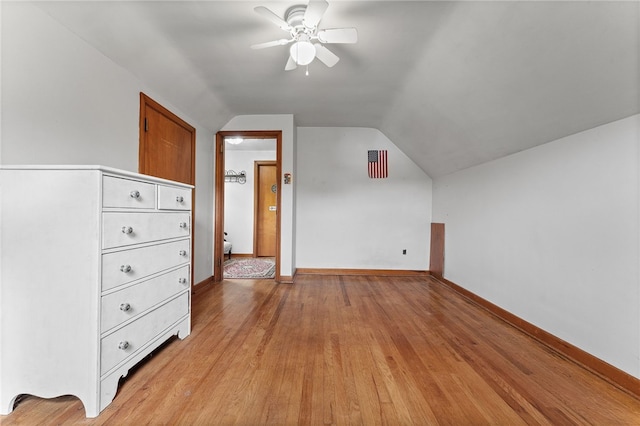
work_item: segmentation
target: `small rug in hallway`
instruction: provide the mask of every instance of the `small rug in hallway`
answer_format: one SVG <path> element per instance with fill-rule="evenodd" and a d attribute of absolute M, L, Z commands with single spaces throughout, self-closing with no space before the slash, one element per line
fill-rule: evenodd
<path fill-rule="evenodd" d="M 275 260 L 272 258 L 248 258 L 236 258 L 224 261 L 224 278 L 266 279 L 275 278 Z"/>

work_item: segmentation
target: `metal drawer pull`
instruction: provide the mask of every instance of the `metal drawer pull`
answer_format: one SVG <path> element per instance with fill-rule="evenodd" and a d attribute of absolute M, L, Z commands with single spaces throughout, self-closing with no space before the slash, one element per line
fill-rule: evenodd
<path fill-rule="evenodd" d="M 122 233 L 127 234 L 132 234 L 133 232 L 133 228 L 129 226 L 130 227 L 124 226 L 122 228 Z"/>
<path fill-rule="evenodd" d="M 122 350 L 126 350 L 129 346 L 129 342 L 127 341 L 123 341 L 119 343 L 118 348 Z"/>
<path fill-rule="evenodd" d="M 127 273 L 131 272 L 132 268 L 130 265 L 121 265 L 120 269 L 123 273 Z"/>
<path fill-rule="evenodd" d="M 139 199 L 140 197 L 140 192 L 136 190 L 130 192 L 130 196 L 135 199 Z"/>
<path fill-rule="evenodd" d="M 180 250 L 179 253 L 180 256 L 186 256 L 187 254 L 186 250 Z"/>
<path fill-rule="evenodd" d="M 187 279 L 183 277 L 182 277 L 178 279 L 178 282 L 181 284 L 185 284 L 187 283 Z"/>
<path fill-rule="evenodd" d="M 184 201 L 184 197 L 182 196 L 178 196 L 177 195 L 176 200 L 179 203 L 183 203 Z"/>
<path fill-rule="evenodd" d="M 186 222 L 180 222 L 179 226 L 181 227 L 179 228 L 187 228 L 187 226 L 188 226 Z"/>
<path fill-rule="evenodd" d="M 121 311 L 126 312 L 130 311 L 131 309 L 131 305 L 128 303 L 122 303 L 119 308 L 120 308 Z"/>

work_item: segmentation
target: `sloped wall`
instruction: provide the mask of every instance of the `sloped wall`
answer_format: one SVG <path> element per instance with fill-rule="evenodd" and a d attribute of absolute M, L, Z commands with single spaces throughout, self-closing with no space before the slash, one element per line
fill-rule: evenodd
<path fill-rule="evenodd" d="M 435 179 L 433 192 L 434 222 L 445 222 L 445 277 L 455 283 L 568 342 L 636 377 L 640 377 L 639 174 L 640 115 L 580 133 L 498 160 Z"/>
<path fill-rule="evenodd" d="M 139 93 L 143 91 L 196 128 L 196 212 L 194 279 L 196 283 L 211 276 L 212 268 L 213 202 L 213 147 L 214 135 L 164 99 L 162 94 L 152 89 L 62 26 L 37 7 L 25 2 L 2 2 L 1 6 L 2 122 L 0 138 L 0 164 L 98 164 L 137 172 L 139 139 Z"/>

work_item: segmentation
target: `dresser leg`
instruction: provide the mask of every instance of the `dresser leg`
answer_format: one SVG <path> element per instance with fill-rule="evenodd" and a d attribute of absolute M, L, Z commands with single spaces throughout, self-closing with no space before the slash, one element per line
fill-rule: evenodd
<path fill-rule="evenodd" d="M 13 410 L 16 399 L 19 395 L 15 395 L 7 401 L 6 402 L 6 397 L 4 394 L 0 395 L 0 415 L 6 415 L 10 414 Z"/>
<path fill-rule="evenodd" d="M 85 399 L 80 398 L 84 406 L 85 410 L 85 416 L 88 418 L 93 418 L 97 417 L 100 413 L 101 409 L 98 405 L 98 401 L 96 401 L 94 397 L 92 401 L 89 401 Z"/>
<path fill-rule="evenodd" d="M 190 335 L 191 328 L 190 323 L 190 318 L 188 318 L 180 324 L 177 330 L 177 336 L 180 340 L 184 340 L 186 337 Z"/>
<path fill-rule="evenodd" d="M 118 374 L 114 373 L 107 377 L 102 380 L 100 386 L 100 411 L 107 407 L 113 400 L 117 392 L 118 386 L 119 381 L 121 377 L 125 377 L 128 372 L 128 369 L 124 375 L 119 373 Z"/>

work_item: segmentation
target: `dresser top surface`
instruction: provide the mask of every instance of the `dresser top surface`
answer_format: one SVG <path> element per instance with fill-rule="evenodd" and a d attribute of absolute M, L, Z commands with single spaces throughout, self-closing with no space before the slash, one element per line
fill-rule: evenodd
<path fill-rule="evenodd" d="M 192 185 L 156 177 L 100 165 L 0 165 L 0 171 L 7 170 L 18 170 L 22 171 L 26 170 L 43 171 L 98 171 L 109 175 L 137 179 L 163 184 L 167 184 L 189 188 L 194 188 L 194 186 Z"/>

